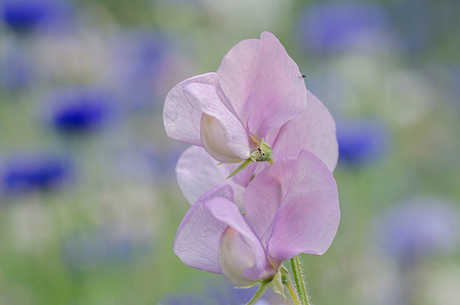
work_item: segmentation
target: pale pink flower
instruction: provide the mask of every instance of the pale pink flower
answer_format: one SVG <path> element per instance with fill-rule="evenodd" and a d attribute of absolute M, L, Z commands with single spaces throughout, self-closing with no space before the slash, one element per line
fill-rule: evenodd
<path fill-rule="evenodd" d="M 324 105 L 312 94 L 308 90 L 308 105 L 306 111 L 299 116 L 287 122 L 274 134 L 267 136 L 265 140 L 273 149 L 274 160 L 297 156 L 301 149 L 307 149 L 319 157 L 332 172 L 337 164 L 338 152 L 335 123 L 332 117 Z M 183 152 L 178 161 L 176 170 L 179 186 L 190 203 L 195 202 L 201 195 L 214 187 L 225 184 L 233 185 L 235 192 L 235 202 L 241 209 L 243 205 L 242 200 L 244 191 L 254 174 L 268 166 L 268 162 L 261 162 L 253 163 L 241 172 L 233 177 L 226 179 L 229 174 L 237 167 L 233 164 L 225 164 L 217 165 L 218 161 L 214 159 L 201 147 L 192 146 Z"/>
<path fill-rule="evenodd" d="M 192 206 L 182 221 L 175 238 L 174 251 L 185 265 L 210 272 L 223 274 L 228 281 L 237 286 L 248 286 L 264 280 L 271 280 L 278 271 L 282 261 L 296 256 L 301 253 L 308 253 L 321 255 L 329 248 L 337 231 L 340 215 L 337 187 L 331 172 L 322 161 L 312 153 L 303 149 L 297 158 L 288 158 L 275 162 L 258 174 L 248 186 L 244 195 L 245 216 L 242 215 L 233 201 L 234 194 L 232 186 L 224 185 L 216 187 L 201 196 Z"/>
<path fill-rule="evenodd" d="M 163 115 L 166 132 L 171 138 L 205 148 L 212 157 L 222 163 L 236 163 L 249 158 L 250 154 L 262 145 L 264 137 L 274 134 L 287 122 L 300 115 L 307 109 L 307 92 L 302 76 L 296 63 L 291 59 L 282 45 L 272 33 L 263 32 L 260 39 L 250 39 L 242 41 L 234 46 L 223 59 L 217 73 L 208 73 L 192 77 L 176 85 L 168 94 L 166 98 Z"/>
<path fill-rule="evenodd" d="M 302 76 L 297 66 L 274 35 L 264 31 L 260 40 L 250 39 L 242 41 L 233 47 L 223 59 L 217 73 L 208 73 L 190 78 L 180 83 L 170 91 L 165 101 L 164 114 L 164 122 L 167 133 L 171 138 L 195 145 L 184 152 L 176 168 L 180 187 L 191 204 L 202 194 L 216 186 L 229 183 L 234 186 L 236 194 L 235 201 L 241 206 L 243 193 L 254 174 L 269 166 L 267 162 L 254 163 L 230 179 L 224 179 L 239 166 L 234 162 L 240 162 L 248 158 L 250 154 L 262 145 L 262 140 L 271 146 L 274 159 L 277 160 L 288 157 L 296 157 L 301 149 L 307 149 L 316 154 L 333 172 L 338 158 L 338 149 L 334 119 L 322 103 L 306 89 Z M 227 163 L 215 167 L 219 162 Z"/>

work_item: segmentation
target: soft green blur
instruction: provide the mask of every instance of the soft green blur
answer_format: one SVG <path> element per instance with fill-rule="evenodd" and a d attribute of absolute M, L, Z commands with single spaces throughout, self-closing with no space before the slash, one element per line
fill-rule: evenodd
<path fill-rule="evenodd" d="M 162 104 L 168 91 L 179 82 L 194 75 L 217 70 L 222 58 L 231 47 L 243 39 L 259 37 L 263 30 L 274 33 L 306 76 L 306 85 L 330 110 L 339 124 L 364 120 L 381 123 L 386 128 L 381 152 L 366 162 L 357 164 L 340 161 L 334 173 L 338 186 L 342 217 L 338 233 L 331 247 L 323 256 L 301 255 L 313 305 L 392 304 L 456 304 L 460 298 L 460 256 L 456 243 L 459 237 L 450 241 L 453 249 L 423 256 L 410 264 L 410 270 L 401 275 L 400 262 L 382 249 L 375 223 L 382 213 L 412 198 L 440 198 L 458 209 L 460 205 L 460 74 L 459 6 L 455 0 L 436 5 L 429 1 L 405 1 L 407 8 L 391 0 L 376 1 L 389 15 L 389 26 L 394 34 L 388 41 L 370 39 L 357 47 L 328 53 L 305 48 L 299 40 L 299 13 L 314 2 L 294 0 L 216 1 L 210 0 L 168 1 L 74 0 L 77 30 L 69 34 L 15 34 L 4 25 L 0 27 L 0 56 L 4 65 L 7 48 L 12 44 L 26 49 L 33 64 L 34 80 L 31 85 L 19 88 L 0 87 L 0 171 L 13 156 L 38 152 L 53 152 L 70 158 L 73 163 L 73 174 L 69 182 L 46 190 L 8 195 L 0 194 L 0 305 L 31 305 L 69 304 L 73 305 L 156 304 L 168 295 L 204 292 L 210 283 L 221 281 L 223 277 L 187 267 L 175 256 L 172 249 L 177 228 L 190 205 L 182 195 L 174 177 L 174 160 L 187 146 L 167 138 L 162 125 Z M 115 93 L 114 112 L 110 120 L 94 131 L 70 136 L 58 133 L 48 121 L 52 106 L 46 99 L 58 87 L 77 85 L 102 86 Z M 124 75 L 116 76 L 118 37 L 136 32 L 161 34 L 167 49 L 158 72 L 151 82 L 152 95 L 147 104 L 132 107 L 129 93 L 119 91 L 124 85 Z M 405 301 L 391 302 L 392 295 L 401 285 L 405 287 Z M 421 37 L 414 47 L 404 47 L 404 41 L 416 34 Z M 420 19 L 409 25 L 404 21 L 412 15 Z"/>

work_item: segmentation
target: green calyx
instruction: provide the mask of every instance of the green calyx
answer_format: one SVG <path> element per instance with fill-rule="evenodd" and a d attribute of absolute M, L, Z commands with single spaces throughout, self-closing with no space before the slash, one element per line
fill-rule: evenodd
<path fill-rule="evenodd" d="M 229 175 L 226 179 L 227 179 L 235 175 L 240 172 L 247 167 L 253 162 L 263 162 L 267 161 L 271 163 L 273 163 L 274 162 L 272 154 L 272 150 L 270 146 L 262 140 L 261 145 L 254 151 L 250 154 L 249 158 L 243 161 L 238 168 Z"/>

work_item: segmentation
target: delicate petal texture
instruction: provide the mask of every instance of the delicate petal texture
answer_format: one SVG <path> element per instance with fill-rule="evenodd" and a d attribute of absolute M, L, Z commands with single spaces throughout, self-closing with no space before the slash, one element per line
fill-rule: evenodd
<path fill-rule="evenodd" d="M 182 153 L 179 159 L 176 167 L 176 171 L 178 183 L 187 200 L 192 204 L 203 194 L 215 187 L 221 185 L 229 184 L 233 186 L 235 193 L 235 203 L 242 211 L 243 207 L 243 198 L 244 188 L 236 184 L 230 179 L 224 179 L 230 174 L 229 165 L 223 164 L 217 165 L 219 162 L 214 159 L 208 154 L 204 148 L 195 146 L 191 146 Z"/>
<path fill-rule="evenodd" d="M 255 68 L 250 70 L 253 71 L 252 80 L 248 94 L 240 113 L 241 122 L 246 123 L 247 131 L 259 141 L 265 136 L 275 132 L 288 121 L 298 116 L 304 112 L 307 106 L 307 92 L 303 78 L 296 63 L 291 59 L 284 48 L 276 37 L 272 33 L 264 32 L 261 36 L 259 53 Z"/>
<path fill-rule="evenodd" d="M 238 116 L 250 90 L 253 80 L 255 70 L 257 65 L 260 46 L 260 40 L 256 39 L 247 39 L 236 44 L 226 55 L 223 59 L 217 73 L 219 77 L 222 88 L 231 102 Z"/>
<path fill-rule="evenodd" d="M 229 230 L 222 236 L 219 254 L 219 262 L 221 263 L 222 273 L 231 283 L 240 286 L 245 286 L 249 284 L 253 281 L 267 277 L 266 268 L 270 270 L 270 265 L 266 257 L 265 250 L 259 238 L 245 220 L 234 203 L 224 198 L 214 198 L 205 204 L 215 218 L 231 227 L 234 230 Z M 251 281 L 248 284 L 243 282 L 244 277 Z"/>
<path fill-rule="evenodd" d="M 222 162 L 232 162 L 248 158 L 250 153 L 248 140 L 246 131 L 237 117 L 227 109 L 224 103 L 220 98 L 216 87 L 212 85 L 201 83 L 191 83 L 184 87 L 184 92 L 192 96 L 199 101 L 203 112 L 201 119 L 201 139 L 204 146 L 208 152 L 216 159 Z"/>
<path fill-rule="evenodd" d="M 201 196 L 192 206 L 185 216 L 180 225 L 175 239 L 174 248 L 174 252 L 181 260 L 185 264 L 191 267 L 214 273 L 221 273 L 221 269 L 218 260 L 219 242 L 222 234 L 228 225 L 223 223 L 215 218 L 208 209 L 204 207 L 204 203 L 215 197 L 221 197 L 229 200 L 233 200 L 233 191 L 232 187 L 228 185 L 224 185 L 215 188 Z"/>
<path fill-rule="evenodd" d="M 287 190 L 290 184 L 297 165 L 296 158 L 290 158 L 277 161 L 255 176 L 253 180 L 248 186 L 244 194 L 245 216 L 248 221 L 260 237 L 262 237 L 272 222 L 278 210 L 286 195 Z"/>
<path fill-rule="evenodd" d="M 184 92 L 184 89 L 188 84 L 196 82 L 210 84 L 215 86 L 219 86 L 219 79 L 217 73 L 208 73 L 192 77 L 183 81 L 170 90 L 166 98 L 163 113 L 163 119 L 167 135 L 173 139 L 194 145 L 202 146 L 200 130 L 200 125 L 202 113 L 201 106 L 195 98 Z"/>
<path fill-rule="evenodd" d="M 278 159 L 289 157 L 296 157 L 301 149 L 307 149 L 316 155 L 328 166 L 329 170 L 333 171 L 337 163 L 338 157 L 338 148 L 336 132 L 336 128 L 334 120 L 327 109 L 312 93 L 308 91 L 308 103 L 307 110 L 300 116 L 291 120 L 284 125 L 275 136 L 275 141 L 266 140 L 273 147 L 273 155 Z"/>
<path fill-rule="evenodd" d="M 335 180 L 326 165 L 311 152 L 302 149 L 297 162 L 296 169 L 285 197 L 273 221 L 273 232 L 267 244 L 267 250 L 270 256 L 278 263 L 302 253 L 308 253 L 322 255 L 329 247 L 336 234 L 340 218 L 340 214 L 337 187 Z M 276 162 L 270 166 L 281 166 Z"/>

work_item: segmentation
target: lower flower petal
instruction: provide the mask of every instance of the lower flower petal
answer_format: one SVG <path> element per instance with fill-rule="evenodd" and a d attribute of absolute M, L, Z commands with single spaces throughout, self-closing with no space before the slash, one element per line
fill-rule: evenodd
<path fill-rule="evenodd" d="M 233 202 L 222 198 L 216 198 L 207 202 L 205 205 L 211 212 L 216 219 L 228 225 L 220 240 L 219 253 L 219 261 L 223 275 L 231 283 L 238 286 L 247 286 L 257 281 L 270 279 L 274 276 L 276 269 L 268 261 L 265 250 L 259 238 L 248 224 Z"/>
<path fill-rule="evenodd" d="M 200 197 L 192 206 L 185 216 L 180 225 L 174 243 L 174 252 L 181 260 L 185 264 L 191 267 L 214 273 L 222 273 L 220 267 L 218 258 L 220 238 L 228 225 L 215 218 L 209 210 L 204 205 L 207 201 L 217 197 L 224 200 L 233 200 L 233 189 L 230 185 L 225 185 L 214 188 Z"/>

